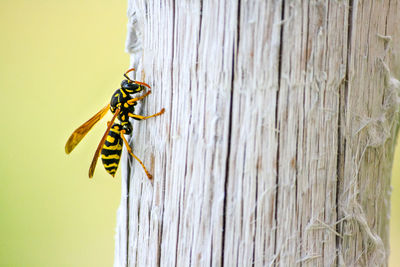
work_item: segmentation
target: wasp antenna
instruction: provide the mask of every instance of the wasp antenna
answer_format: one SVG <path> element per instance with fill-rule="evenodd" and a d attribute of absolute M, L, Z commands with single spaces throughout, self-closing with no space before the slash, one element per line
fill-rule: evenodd
<path fill-rule="evenodd" d="M 147 83 L 136 81 L 134 81 L 134 83 L 145 86 L 149 88 L 151 88 Z"/>
<path fill-rule="evenodd" d="M 130 72 L 135 71 L 135 68 L 130 68 L 132 69 L 129 69 L 125 72 L 124 77 L 128 79 L 129 81 L 133 81 L 126 75 Z"/>
<path fill-rule="evenodd" d="M 135 68 L 130 68 L 132 69 L 129 69 L 124 73 L 127 74 L 132 71 L 135 71 Z"/>

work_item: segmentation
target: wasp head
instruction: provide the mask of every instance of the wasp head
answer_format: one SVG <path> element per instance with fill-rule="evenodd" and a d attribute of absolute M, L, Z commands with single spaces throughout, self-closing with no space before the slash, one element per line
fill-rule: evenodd
<path fill-rule="evenodd" d="M 142 86 L 138 84 L 133 81 L 124 79 L 121 83 L 121 88 L 125 90 L 126 92 L 130 94 L 137 93 L 143 90 L 143 88 Z"/>
<path fill-rule="evenodd" d="M 135 70 L 136 69 L 132 68 L 130 69 L 124 73 L 124 77 L 127 78 L 121 82 L 121 88 L 125 90 L 128 94 L 132 94 L 140 92 L 146 87 L 150 88 L 150 87 L 147 83 L 136 81 L 130 79 L 127 74 L 130 72 L 135 71 Z"/>

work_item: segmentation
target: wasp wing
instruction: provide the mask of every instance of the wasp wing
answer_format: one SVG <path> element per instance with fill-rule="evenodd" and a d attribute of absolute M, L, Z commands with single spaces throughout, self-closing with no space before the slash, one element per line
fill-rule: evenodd
<path fill-rule="evenodd" d="M 109 103 L 107 106 L 106 106 L 102 109 L 86 122 L 74 131 L 69 138 L 65 146 L 65 152 L 68 154 L 76 147 L 83 138 L 92 128 L 99 120 L 103 118 L 109 109 L 110 105 Z"/>
<path fill-rule="evenodd" d="M 97 162 L 99 156 L 102 148 L 104 144 L 110 130 L 116 118 L 120 112 L 120 109 L 118 108 L 113 116 L 113 117 L 110 123 L 108 123 L 108 125 L 107 129 L 102 138 L 97 148 L 95 153 L 91 164 L 89 170 L 89 178 L 92 178 L 94 173 L 94 172 Z"/>

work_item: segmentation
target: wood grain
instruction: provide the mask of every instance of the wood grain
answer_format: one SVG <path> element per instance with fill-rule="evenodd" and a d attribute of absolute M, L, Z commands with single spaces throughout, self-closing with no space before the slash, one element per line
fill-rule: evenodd
<path fill-rule="evenodd" d="M 397 128 L 399 100 L 399 45 L 399 23 L 400 5 L 398 0 L 366 1 L 259 1 L 255 0 L 241 1 L 160 1 L 130 0 L 128 8 L 128 27 L 127 50 L 130 54 L 132 66 L 137 68 L 136 79 L 150 83 L 153 92 L 142 105 L 142 115 L 153 114 L 165 107 L 165 115 L 135 123 L 131 144 L 136 155 L 140 157 L 155 178 L 150 182 L 138 163 L 126 157 L 122 169 L 122 197 L 117 222 L 115 266 L 386 266 L 389 255 L 390 179 Z"/>

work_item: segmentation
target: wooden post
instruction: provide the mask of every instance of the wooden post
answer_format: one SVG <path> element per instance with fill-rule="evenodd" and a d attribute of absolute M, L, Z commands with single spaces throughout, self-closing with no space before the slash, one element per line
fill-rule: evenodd
<path fill-rule="evenodd" d="M 117 225 L 115 266 L 386 266 L 389 255 L 390 180 L 393 152 L 398 125 L 400 58 L 399 36 L 400 0 L 292 1 L 223 0 L 219 1 L 197 0 L 187 1 L 129 0 L 127 50 L 132 56 L 132 64 L 137 68 L 136 79 L 150 83 L 153 92 L 142 105 L 142 114 L 152 114 L 164 107 L 167 112 L 162 116 L 134 124 L 134 132 L 130 142 L 134 150 L 155 177 L 149 181 L 138 163 L 125 155 L 125 164 L 122 168 L 122 196 Z"/>

